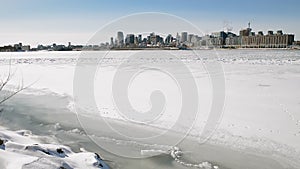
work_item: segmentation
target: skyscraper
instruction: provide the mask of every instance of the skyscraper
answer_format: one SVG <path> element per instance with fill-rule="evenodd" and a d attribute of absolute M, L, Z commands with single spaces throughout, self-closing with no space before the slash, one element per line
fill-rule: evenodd
<path fill-rule="evenodd" d="M 126 45 L 129 45 L 134 44 L 135 40 L 135 38 L 134 34 L 127 34 L 125 41 Z"/>
<path fill-rule="evenodd" d="M 179 45 L 180 39 L 180 37 L 177 31 L 176 38 L 176 45 Z"/>
<path fill-rule="evenodd" d="M 116 45 L 120 46 L 123 46 L 124 42 L 124 37 L 123 32 L 119 31 L 118 33 L 117 31 L 117 40 L 118 44 Z"/>
<path fill-rule="evenodd" d="M 138 43 L 141 43 L 142 41 L 142 35 L 140 33 L 138 36 Z"/>
<path fill-rule="evenodd" d="M 173 40 L 173 38 L 171 34 L 170 34 L 165 38 L 165 42 L 167 45 L 171 44 L 171 43 Z"/>
<path fill-rule="evenodd" d="M 113 46 L 114 46 L 114 44 L 113 37 L 111 37 L 110 45 Z"/>
<path fill-rule="evenodd" d="M 186 42 L 187 40 L 187 34 L 188 36 L 187 32 L 182 32 L 181 35 L 181 42 Z"/>
<path fill-rule="evenodd" d="M 195 36 L 193 34 L 189 34 L 187 38 L 187 41 L 190 42 L 192 41 L 192 37 Z"/>

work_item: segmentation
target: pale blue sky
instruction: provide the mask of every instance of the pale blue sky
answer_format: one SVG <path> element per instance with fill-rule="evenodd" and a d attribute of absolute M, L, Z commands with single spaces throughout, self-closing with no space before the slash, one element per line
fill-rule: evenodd
<path fill-rule="evenodd" d="M 251 21 L 253 30 L 256 31 L 261 30 L 265 32 L 270 29 L 275 31 L 281 29 L 287 33 L 292 33 L 296 34 L 296 40 L 300 35 L 300 24 L 299 20 L 300 16 L 299 10 L 300 6 L 300 0 L 270 1 L 254 0 L 250 1 L 234 0 L 157 0 L 81 0 L 11 0 L 0 1 L 0 45 L 12 44 L 21 41 L 25 44 L 30 44 L 34 46 L 40 43 L 47 44 L 54 42 L 66 44 L 69 40 L 77 44 L 85 44 L 90 37 L 102 26 L 110 21 L 133 13 L 142 12 L 161 12 L 168 13 L 179 16 L 188 20 L 207 33 L 222 30 L 225 22 L 229 23 L 233 27 L 233 31 L 237 33 L 239 29 L 246 27 L 248 22 Z"/>

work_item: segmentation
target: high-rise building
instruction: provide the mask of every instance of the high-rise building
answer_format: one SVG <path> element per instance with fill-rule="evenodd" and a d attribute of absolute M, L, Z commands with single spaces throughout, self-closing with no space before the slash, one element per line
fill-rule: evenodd
<path fill-rule="evenodd" d="M 113 46 L 114 46 L 114 44 L 113 37 L 111 37 L 110 45 Z"/>
<path fill-rule="evenodd" d="M 140 33 L 138 36 L 138 43 L 141 43 L 142 41 L 142 35 Z"/>
<path fill-rule="evenodd" d="M 118 44 L 116 45 L 120 46 L 123 46 L 124 42 L 124 37 L 123 32 L 119 31 L 118 33 L 117 31 L 117 40 Z"/>
<path fill-rule="evenodd" d="M 163 42 L 163 38 L 158 35 L 155 35 L 154 31 L 153 33 L 150 33 L 149 39 L 149 43 L 147 44 L 156 45 L 164 43 Z"/>
<path fill-rule="evenodd" d="M 176 45 L 179 45 L 180 39 L 179 33 L 177 31 L 176 38 Z"/>
<path fill-rule="evenodd" d="M 194 35 L 192 34 L 188 34 L 187 41 L 188 42 L 190 43 L 191 41 L 192 43 L 192 39 Z"/>
<path fill-rule="evenodd" d="M 217 46 L 221 46 L 225 45 L 225 40 L 227 36 L 227 33 L 223 31 L 219 31 L 221 32 L 215 32 L 211 34 L 212 37 L 210 39 L 210 45 Z"/>
<path fill-rule="evenodd" d="M 125 41 L 126 45 L 129 45 L 134 44 L 135 40 L 135 38 L 134 34 L 127 34 Z"/>
<path fill-rule="evenodd" d="M 248 24 L 248 28 L 240 30 L 240 31 L 239 35 L 242 36 L 250 36 L 252 30 L 250 25 L 250 21 Z"/>
<path fill-rule="evenodd" d="M 252 29 L 250 28 L 246 28 L 248 29 L 244 29 L 240 30 L 240 31 L 239 35 L 242 36 L 249 36 L 251 32 Z"/>
<path fill-rule="evenodd" d="M 165 38 L 165 42 L 168 46 L 169 45 L 172 43 L 173 39 L 173 38 L 171 34 L 170 34 Z"/>
<path fill-rule="evenodd" d="M 181 38 L 180 42 L 186 42 L 187 41 L 187 37 L 188 33 L 186 32 L 182 32 L 181 34 Z"/>

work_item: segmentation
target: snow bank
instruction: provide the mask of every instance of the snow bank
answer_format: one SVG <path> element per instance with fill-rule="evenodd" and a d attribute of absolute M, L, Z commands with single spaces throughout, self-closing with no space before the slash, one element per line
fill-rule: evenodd
<path fill-rule="evenodd" d="M 83 168 L 87 169 L 92 168 L 109 169 L 109 167 L 102 159 L 97 153 L 93 153 L 84 151 L 77 153 L 73 152 L 69 147 L 61 145 L 49 144 L 43 144 L 38 140 L 38 136 L 32 135 L 30 131 L 25 130 L 17 131 L 10 131 L 4 128 L 0 127 L 0 168 L 13 169 L 24 168 L 37 168 L 58 169 L 56 168 L 64 169 L 79 168 Z"/>

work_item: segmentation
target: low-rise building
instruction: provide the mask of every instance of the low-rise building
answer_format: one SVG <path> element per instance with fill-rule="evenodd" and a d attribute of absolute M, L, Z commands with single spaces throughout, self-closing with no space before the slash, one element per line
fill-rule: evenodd
<path fill-rule="evenodd" d="M 16 51 L 16 48 L 10 45 L 6 46 L 0 47 L 0 52 L 12 52 Z"/>
<path fill-rule="evenodd" d="M 286 48 L 292 45 L 293 45 L 294 39 L 294 35 L 290 34 L 283 34 L 283 33 L 280 29 L 275 35 L 273 32 L 274 31 L 270 31 L 269 30 L 267 35 L 262 35 L 262 33 L 257 34 L 259 35 L 242 36 L 241 39 L 241 47 L 244 48 Z"/>
<path fill-rule="evenodd" d="M 31 47 L 30 49 L 30 45 L 25 45 L 21 47 L 21 50 L 24 51 L 30 51 Z"/>

